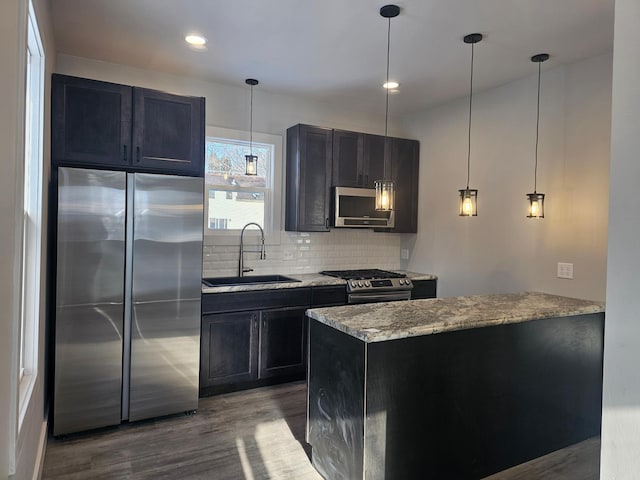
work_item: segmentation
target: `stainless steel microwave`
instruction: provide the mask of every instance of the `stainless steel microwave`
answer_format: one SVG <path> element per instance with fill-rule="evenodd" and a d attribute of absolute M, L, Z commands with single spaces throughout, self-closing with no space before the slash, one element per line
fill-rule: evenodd
<path fill-rule="evenodd" d="M 335 187 L 335 216 L 334 227 L 361 228 L 393 228 L 395 225 L 395 216 L 393 211 L 375 211 L 375 189 L 343 187 Z"/>

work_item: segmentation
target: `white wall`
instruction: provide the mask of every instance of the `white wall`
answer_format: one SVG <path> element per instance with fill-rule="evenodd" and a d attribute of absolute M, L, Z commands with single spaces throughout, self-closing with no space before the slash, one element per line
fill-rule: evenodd
<path fill-rule="evenodd" d="M 537 79 L 537 67 L 532 63 L 532 76 L 473 96 L 470 187 L 478 189 L 478 216 L 474 218 L 459 217 L 457 213 L 457 190 L 466 187 L 468 96 L 404 119 L 407 135 L 421 141 L 419 217 L 418 235 L 403 239 L 403 247 L 411 248 L 411 256 L 407 266 L 410 270 L 436 273 L 439 277 L 439 296 L 447 296 L 533 290 L 603 301 L 605 294 L 608 159 L 610 119 L 611 55 L 602 55 L 570 65 L 543 69 L 541 84 L 541 106 L 538 181 L 538 191 L 546 194 L 545 219 L 526 219 L 526 193 L 533 192 Z M 574 280 L 556 279 L 556 262 L 574 263 Z M 483 74 L 479 65 L 477 75 Z"/>
<path fill-rule="evenodd" d="M 2 147 L 0 159 L 3 169 L 0 179 L 0 222 L 2 226 L 0 248 L 0 304 L 4 305 L 0 312 L 0 479 L 8 478 L 11 455 L 15 461 L 15 474 L 11 479 L 30 479 L 37 475 L 46 433 L 44 420 L 45 410 L 44 388 L 45 302 L 45 283 L 46 245 L 43 245 L 39 339 L 38 375 L 17 442 L 15 452 L 9 447 L 15 432 L 10 423 L 16 422 L 17 400 L 16 380 L 17 370 L 15 361 L 17 346 L 20 240 L 21 230 L 22 180 L 24 133 L 23 123 L 25 80 L 24 50 L 26 39 L 26 2 L 21 0 L 6 0 L 0 3 L 0 63 L 3 67 L 0 72 L 0 143 Z M 55 60 L 55 48 L 50 24 L 49 3 L 44 0 L 35 0 L 34 4 L 47 59 L 46 72 L 44 166 L 43 201 L 46 202 L 49 167 L 49 79 Z M 47 219 L 45 206 L 43 213 L 43 223 Z"/>
<path fill-rule="evenodd" d="M 601 478 L 621 480 L 640 478 L 640 367 L 640 318 L 640 289 L 638 278 L 640 267 L 640 216 L 638 212 L 638 186 L 640 179 L 640 85 L 640 44 L 637 40 L 637 30 L 640 25 L 640 3 L 636 0 L 616 0 L 613 75 L 612 130 L 609 223 L 609 248 L 607 278 L 604 379 L 601 463 Z"/>

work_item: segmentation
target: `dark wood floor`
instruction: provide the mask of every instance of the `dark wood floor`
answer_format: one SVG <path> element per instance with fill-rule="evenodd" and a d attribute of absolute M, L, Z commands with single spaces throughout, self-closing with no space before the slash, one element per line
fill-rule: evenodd
<path fill-rule="evenodd" d="M 303 382 L 282 385 L 200 399 L 199 411 L 191 417 L 181 415 L 111 428 L 89 434 L 80 434 L 60 440 L 49 438 L 42 479 L 237 479 L 248 480 L 271 479 L 322 480 L 310 463 L 304 440 L 304 432 L 306 409 L 306 387 Z M 598 480 L 600 441 L 597 437 L 492 476 L 491 480 L 549 479 L 568 480 Z"/>

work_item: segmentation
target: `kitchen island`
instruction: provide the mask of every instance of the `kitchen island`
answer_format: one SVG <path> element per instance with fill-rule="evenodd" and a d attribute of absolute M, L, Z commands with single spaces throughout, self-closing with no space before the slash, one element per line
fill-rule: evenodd
<path fill-rule="evenodd" d="M 325 479 L 480 478 L 599 434 L 601 410 L 604 306 L 600 303 L 539 293 L 519 293 L 356 305 L 309 310 L 308 410 L 306 440 L 312 447 L 312 462 Z"/>

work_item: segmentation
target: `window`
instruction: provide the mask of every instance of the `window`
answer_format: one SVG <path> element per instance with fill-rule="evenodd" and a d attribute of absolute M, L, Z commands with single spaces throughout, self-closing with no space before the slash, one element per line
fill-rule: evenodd
<path fill-rule="evenodd" d="M 247 223 L 254 222 L 263 227 L 268 243 L 279 243 L 279 237 L 281 212 L 280 180 L 282 159 L 282 137 L 253 132 L 252 153 L 258 156 L 258 174 L 254 176 L 245 175 L 245 155 L 250 154 L 249 132 L 245 132 L 207 126 L 207 133 L 205 147 L 205 235 L 216 237 L 215 244 L 233 244 L 239 242 L 239 232 Z"/>
<path fill-rule="evenodd" d="M 25 107 L 25 131 L 23 186 L 22 262 L 21 306 L 19 332 L 19 390 L 20 394 L 19 415 L 19 426 L 21 424 L 35 380 L 37 371 L 38 337 L 40 306 L 40 277 L 42 234 L 41 203 L 42 191 L 44 75 L 44 53 L 32 5 L 30 1 L 28 16 L 28 33 L 26 50 Z"/>

